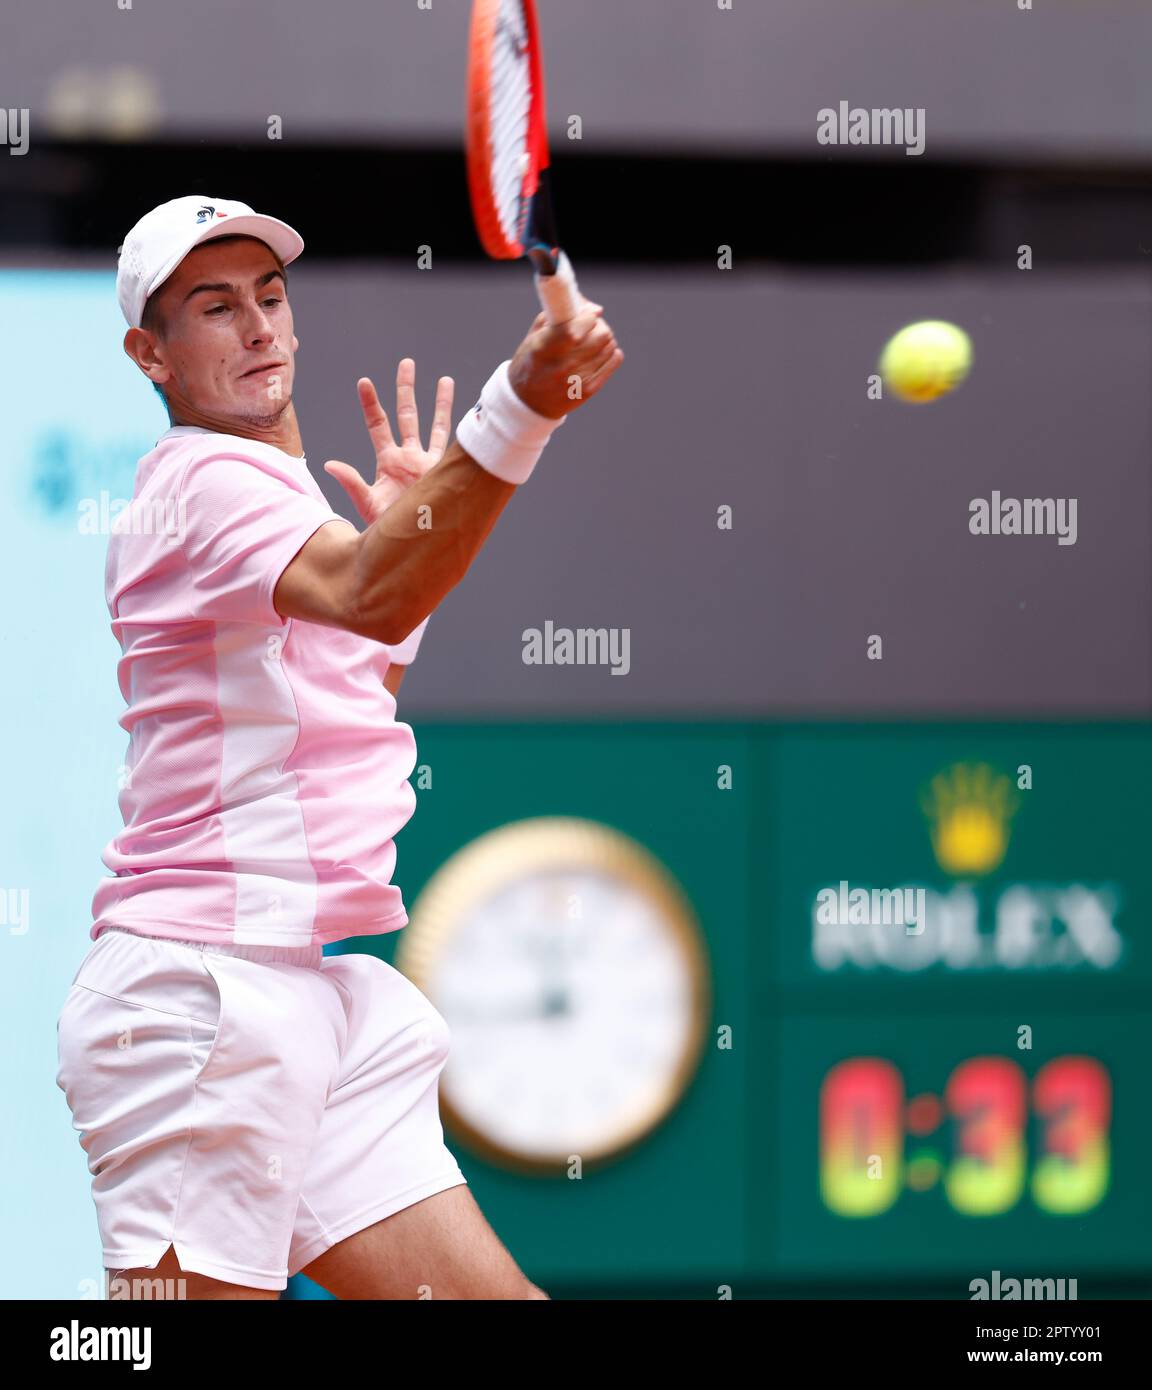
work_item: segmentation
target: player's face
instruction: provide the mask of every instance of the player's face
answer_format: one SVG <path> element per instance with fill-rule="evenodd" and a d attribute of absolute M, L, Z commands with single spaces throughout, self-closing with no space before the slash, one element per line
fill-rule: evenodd
<path fill-rule="evenodd" d="M 219 423 L 269 424 L 276 421 L 291 404 L 296 341 L 284 280 L 271 250 L 260 241 L 246 239 L 222 244 L 210 240 L 190 252 L 160 291 L 165 330 L 156 352 L 169 374 L 161 383 L 177 416 L 188 406 L 195 415 Z"/>

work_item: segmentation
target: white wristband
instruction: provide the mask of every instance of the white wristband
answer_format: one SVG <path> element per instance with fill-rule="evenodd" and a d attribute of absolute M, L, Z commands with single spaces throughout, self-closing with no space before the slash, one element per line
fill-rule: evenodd
<path fill-rule="evenodd" d="M 461 447 L 487 471 L 507 482 L 519 485 L 526 481 L 555 428 L 565 421 L 541 416 L 522 401 L 512 386 L 508 374 L 511 358 L 497 368 L 483 388 L 479 400 L 457 425 L 456 437 Z"/>
<path fill-rule="evenodd" d="M 402 642 L 388 646 L 391 664 L 406 666 L 410 665 L 414 660 L 429 619 L 429 614 Z"/>

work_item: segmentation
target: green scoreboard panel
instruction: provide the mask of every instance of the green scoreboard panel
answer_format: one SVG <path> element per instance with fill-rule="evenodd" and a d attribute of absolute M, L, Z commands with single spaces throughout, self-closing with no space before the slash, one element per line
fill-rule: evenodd
<path fill-rule="evenodd" d="M 507 1173 L 447 1135 L 482 1206 L 533 1278 L 557 1289 L 713 1297 L 718 1284 L 747 1294 L 833 1291 L 872 1298 L 920 1290 L 962 1299 L 975 1278 L 1077 1278 L 1080 1299 L 1152 1279 L 1149 1083 L 1152 1044 L 1151 728 L 1145 725 L 446 725 L 417 723 L 419 809 L 399 840 L 399 881 L 416 909 L 421 885 L 455 852 L 491 828 L 537 816 L 583 816 L 623 831 L 656 855 L 678 880 L 697 914 L 709 957 L 713 1015 L 701 1066 L 673 1113 L 637 1147 L 578 1181 Z M 396 937 L 347 943 L 392 958 Z"/>
<path fill-rule="evenodd" d="M 767 1276 L 850 1277 L 872 1286 L 908 1278 L 954 1279 L 958 1298 L 972 1279 L 1005 1276 L 1078 1278 L 1082 1298 L 1096 1281 L 1149 1272 L 1152 1219 L 1146 1164 L 1152 1141 L 1147 1099 L 1152 1027 L 1148 808 L 1152 747 L 1147 728 L 872 727 L 793 729 L 758 741 L 754 840 L 763 847 L 765 933 L 754 938 L 756 1055 L 775 1059 L 770 1083 L 759 1067 L 749 1078 L 748 1106 L 763 1144 L 775 1153 L 773 1191 L 750 1186 L 750 1261 Z M 898 886 L 922 895 L 923 921 L 899 923 L 876 890 Z"/>

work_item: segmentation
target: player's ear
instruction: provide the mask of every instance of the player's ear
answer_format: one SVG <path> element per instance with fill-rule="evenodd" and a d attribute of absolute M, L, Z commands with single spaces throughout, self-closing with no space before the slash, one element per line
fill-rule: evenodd
<path fill-rule="evenodd" d="M 146 376 L 155 383 L 163 383 L 170 379 L 171 371 L 163 363 L 150 334 L 144 330 L 134 327 L 128 329 L 123 342 L 124 351 L 137 365 Z"/>
<path fill-rule="evenodd" d="M 123 348 L 125 352 L 146 374 L 155 361 L 155 352 L 150 336 L 144 331 L 135 327 L 130 327 L 126 333 L 123 342 Z"/>
<path fill-rule="evenodd" d="M 295 354 L 299 349 L 299 341 L 296 335 L 293 333 L 292 342 L 292 347 Z"/>

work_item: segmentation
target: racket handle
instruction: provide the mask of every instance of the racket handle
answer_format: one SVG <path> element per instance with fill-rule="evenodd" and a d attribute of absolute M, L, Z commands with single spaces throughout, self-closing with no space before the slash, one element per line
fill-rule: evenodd
<path fill-rule="evenodd" d="M 536 271 L 535 280 L 538 296 L 549 324 L 564 323 L 576 316 L 585 301 L 579 290 L 571 264 L 562 249 L 557 256 L 555 273 L 550 275 Z"/>

